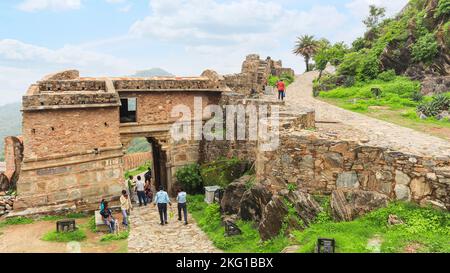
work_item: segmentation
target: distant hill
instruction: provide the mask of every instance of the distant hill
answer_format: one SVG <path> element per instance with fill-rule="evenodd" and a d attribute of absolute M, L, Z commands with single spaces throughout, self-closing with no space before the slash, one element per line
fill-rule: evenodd
<path fill-rule="evenodd" d="M 16 136 L 21 134 L 22 120 L 22 116 L 20 111 L 21 103 L 17 102 L 18 103 L 13 103 L 0 106 L 0 161 L 4 161 L 4 138 L 7 136 Z"/>
<path fill-rule="evenodd" d="M 174 76 L 174 75 L 160 68 L 152 68 L 150 69 L 138 71 L 134 74 L 129 77 L 156 77 L 158 76 L 163 77 L 165 76 L 170 77 Z"/>

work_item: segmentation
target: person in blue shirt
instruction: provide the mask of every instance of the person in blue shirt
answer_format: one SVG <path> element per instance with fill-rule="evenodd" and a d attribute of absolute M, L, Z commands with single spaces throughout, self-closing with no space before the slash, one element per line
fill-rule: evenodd
<path fill-rule="evenodd" d="M 156 193 L 154 201 L 155 206 L 157 205 L 159 213 L 161 224 L 160 222 L 161 225 L 168 224 L 167 217 L 167 205 L 168 203 L 171 207 L 171 203 L 169 197 L 167 193 L 162 186 L 160 186 L 159 191 Z"/>
<path fill-rule="evenodd" d="M 183 211 L 184 219 L 184 224 L 186 225 L 188 224 L 187 219 L 187 203 L 186 205 L 187 199 L 186 201 L 187 193 L 182 189 L 184 188 L 180 188 L 180 191 L 178 192 L 176 200 L 177 200 L 178 206 L 178 221 L 180 221 L 182 220 L 181 211 Z"/>

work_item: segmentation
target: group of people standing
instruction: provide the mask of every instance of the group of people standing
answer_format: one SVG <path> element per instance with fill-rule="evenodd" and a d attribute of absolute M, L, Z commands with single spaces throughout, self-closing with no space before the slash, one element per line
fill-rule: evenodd
<path fill-rule="evenodd" d="M 151 187 L 151 179 L 152 181 L 151 169 L 149 168 L 147 173 L 144 175 L 145 181 L 143 181 L 141 176 L 136 177 L 137 181 L 133 181 L 133 176 L 129 176 L 129 190 L 123 190 L 119 200 L 120 200 L 120 204 L 122 216 L 122 225 L 128 228 L 128 216 L 133 208 L 132 203 L 132 196 L 135 192 L 134 200 L 139 203 L 139 206 L 146 206 L 153 201 L 154 205 L 158 208 L 160 219 L 160 225 L 167 225 L 168 223 L 167 211 L 168 205 L 172 206 L 168 193 L 164 189 L 164 187 L 160 186 L 158 191 L 153 198 L 153 193 Z M 110 233 L 114 233 L 117 224 L 107 201 L 102 200 L 100 206 L 100 214 L 102 215 L 104 223 L 108 226 Z M 180 187 L 177 192 L 177 196 L 176 198 L 178 206 L 178 220 L 182 221 L 184 217 L 184 225 L 188 225 L 187 218 L 187 193 Z"/>

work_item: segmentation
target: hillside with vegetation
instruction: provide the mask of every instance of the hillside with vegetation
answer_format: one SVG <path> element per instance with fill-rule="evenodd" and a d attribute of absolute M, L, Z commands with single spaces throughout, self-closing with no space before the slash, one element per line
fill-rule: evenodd
<path fill-rule="evenodd" d="M 299 38 L 294 53 L 301 55 L 307 60 L 314 60 L 313 64 L 307 63 L 308 70 L 315 69 L 321 72 L 319 76 L 314 82 L 313 93 L 320 99 L 344 108 L 411 128 L 428 132 L 450 140 L 450 76 L 450 59 L 449 55 L 450 39 L 450 0 L 411 0 L 403 10 L 394 18 L 384 19 L 385 10 L 381 7 L 370 6 L 370 15 L 363 21 L 367 28 L 363 37 L 357 38 L 350 47 L 342 42 L 334 44 L 325 39 L 316 40 L 311 36 L 305 35 Z M 336 67 L 336 73 L 325 73 L 328 64 Z"/>

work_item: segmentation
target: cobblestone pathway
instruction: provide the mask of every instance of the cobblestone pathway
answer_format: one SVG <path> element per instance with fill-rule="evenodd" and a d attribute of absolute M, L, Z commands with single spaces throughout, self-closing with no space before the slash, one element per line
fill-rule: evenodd
<path fill-rule="evenodd" d="M 164 226 L 159 225 L 159 215 L 156 207 L 152 204 L 145 207 L 135 207 L 130 216 L 131 226 L 131 231 L 128 240 L 128 252 L 133 253 L 204 253 L 221 252 L 215 248 L 204 232 L 197 226 L 193 219 L 188 216 L 189 224 L 186 226 L 177 220 L 177 215 L 176 204 L 172 208 L 174 216 L 168 219 L 169 224 Z M 168 208 L 168 216 L 170 216 L 170 208 Z"/>
<path fill-rule="evenodd" d="M 384 147 L 410 154 L 426 156 L 443 157 L 450 156 L 450 142 L 443 139 L 420 132 L 366 116 L 358 113 L 352 112 L 318 100 L 312 96 L 312 81 L 317 76 L 317 72 L 309 72 L 296 77 L 296 81 L 288 87 L 287 94 L 287 105 L 293 110 L 299 107 L 305 107 L 314 108 L 316 112 L 317 129 L 332 131 L 343 139 L 357 139 L 367 145 L 371 145 L 379 147 Z"/>

